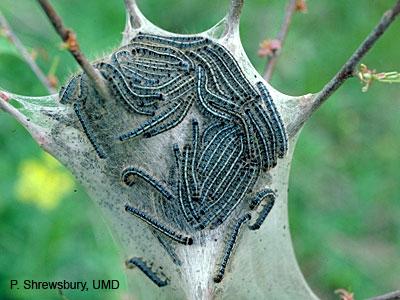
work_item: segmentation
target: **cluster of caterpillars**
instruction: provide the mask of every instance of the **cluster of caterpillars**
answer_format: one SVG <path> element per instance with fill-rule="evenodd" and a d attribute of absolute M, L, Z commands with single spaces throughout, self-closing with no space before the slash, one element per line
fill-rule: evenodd
<path fill-rule="evenodd" d="M 164 218 L 157 217 L 130 204 L 126 204 L 125 210 L 148 224 L 159 233 L 158 239 L 168 246 L 162 238 L 167 237 L 172 241 L 189 246 L 195 242 L 191 235 L 194 231 L 217 228 L 231 216 L 236 218 L 227 237 L 226 246 L 214 278 L 215 283 L 221 281 L 242 227 L 247 223 L 250 230 L 258 230 L 273 206 L 275 195 L 269 188 L 255 193 L 253 189 L 260 174 L 275 167 L 278 159 L 284 156 L 288 147 L 287 137 L 282 120 L 265 85 L 261 82 L 251 84 L 227 49 L 205 37 L 173 37 L 139 33 L 130 43 L 114 52 L 108 62 L 99 62 L 95 66 L 109 84 L 111 95 L 132 113 L 147 116 L 146 120 L 139 125 L 120 133 L 116 138 L 121 142 L 132 139 L 149 138 L 168 131 L 181 123 L 195 104 L 201 115 L 201 128 L 197 119 L 192 119 L 189 137 L 184 145 L 171 144 L 171 178 L 168 187 L 136 165 L 121 170 L 121 179 L 128 187 L 138 180 L 158 191 L 163 200 L 159 203 L 164 213 Z M 71 103 L 83 129 L 99 158 L 106 159 L 107 155 L 97 140 L 84 109 L 90 83 L 84 74 L 73 77 L 68 84 L 60 93 L 61 103 Z M 157 285 L 164 286 L 165 281 L 154 279 L 156 275 L 136 259 L 131 262 L 137 266 Z M 249 202 L 249 209 L 244 214 L 236 209 L 246 198 Z M 259 210 L 253 215 L 250 210 Z M 173 253 L 172 247 L 166 252 Z M 250 222 L 252 215 L 256 218 Z"/>

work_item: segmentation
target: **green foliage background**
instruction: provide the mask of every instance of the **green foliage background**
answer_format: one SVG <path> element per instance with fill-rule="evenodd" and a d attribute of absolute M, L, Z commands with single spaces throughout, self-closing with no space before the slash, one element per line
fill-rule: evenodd
<path fill-rule="evenodd" d="M 332 292 L 338 288 L 345 288 L 355 293 L 357 300 L 400 288 L 400 85 L 373 84 L 368 93 L 362 93 L 360 83 L 352 78 L 309 121 L 301 135 L 295 152 L 290 185 L 290 219 L 295 249 L 301 268 L 314 291 L 323 299 L 338 299 Z M 99 212 L 79 185 L 61 200 L 55 209 L 42 209 L 34 203 L 19 202 L 15 184 L 22 175 L 18 171 L 25 160 L 37 159 L 40 164 L 42 152 L 26 131 L 5 113 L 0 112 L 0 299 L 63 299 L 54 292 L 9 290 L 10 279 L 69 280 L 120 279 L 123 286 L 118 291 L 64 292 L 67 299 L 122 299 L 125 294 L 122 264 L 109 232 L 99 216 Z M 272 85 L 286 94 L 299 95 L 318 91 L 330 79 L 379 19 L 383 12 L 393 4 L 395 0 L 331 1 L 309 0 L 307 14 L 296 14 L 273 79 Z M 98 58 L 118 46 L 125 20 L 123 0 L 52 0 L 66 24 L 76 31 L 83 50 L 92 59 Z M 30 49 L 35 49 L 38 54 L 37 62 L 47 72 L 55 56 L 61 59 L 56 74 L 62 84 L 77 69 L 76 64 L 67 52 L 60 49 L 60 41 L 34 0 L 1 0 L 0 7 L 17 34 Z M 139 4 L 145 15 L 155 23 L 168 30 L 181 33 L 191 33 L 203 31 L 218 21 L 225 13 L 229 1 L 203 0 L 140 0 Z M 283 16 L 285 2 L 280 0 L 248 0 L 245 4 L 241 26 L 242 41 L 250 59 L 259 71 L 263 71 L 265 61 L 257 56 L 258 45 L 265 38 L 275 36 Z M 0 41 L 0 86 L 7 90 L 26 95 L 41 95 L 46 93 L 30 70 L 3 37 Z M 369 55 L 363 60 L 369 67 L 384 71 L 400 70 L 400 22 L 396 22 L 384 36 Z"/>

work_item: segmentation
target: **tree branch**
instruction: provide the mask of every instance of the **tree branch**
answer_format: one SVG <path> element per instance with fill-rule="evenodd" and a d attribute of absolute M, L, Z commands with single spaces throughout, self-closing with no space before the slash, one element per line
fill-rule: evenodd
<path fill-rule="evenodd" d="M 388 10 L 383 16 L 380 21 L 358 48 L 349 59 L 342 67 L 338 73 L 332 78 L 316 96 L 313 101 L 313 104 L 311 109 L 310 114 L 313 112 L 336 91 L 347 79 L 354 76 L 355 70 L 357 65 L 365 55 L 373 46 L 376 42 L 383 34 L 388 28 L 400 13 L 400 0 L 397 0 L 395 4 L 392 9 Z"/>
<path fill-rule="evenodd" d="M 296 119 L 293 119 L 289 126 L 288 130 L 289 134 L 295 134 L 309 117 L 314 112 L 345 82 L 349 78 L 355 76 L 355 70 L 357 65 L 365 55 L 374 45 L 378 39 L 379 39 L 398 16 L 400 12 L 400 0 L 397 0 L 395 5 L 385 13 L 379 22 L 348 60 L 341 68 L 337 74 L 326 84 L 322 90 L 312 97 L 305 97 L 303 103 L 299 103 L 303 108 L 302 113 L 298 115 Z"/>
<path fill-rule="evenodd" d="M 107 87 L 105 81 L 98 71 L 91 65 L 85 56 L 81 51 L 77 40 L 76 35 L 72 30 L 65 28 L 62 20 L 50 3 L 46 0 L 37 0 L 46 14 L 55 29 L 62 39 L 67 45 L 69 51 L 88 76 L 92 81 L 96 89 L 102 97 L 106 99 L 109 98 L 109 92 Z"/>
<path fill-rule="evenodd" d="M 0 28 L 2 28 L 7 39 L 13 44 L 24 60 L 29 66 L 41 83 L 47 89 L 50 94 L 55 94 L 56 91 L 50 82 L 48 78 L 39 67 L 19 38 L 16 35 L 13 31 L 8 22 L 0 10 Z"/>
<path fill-rule="evenodd" d="M 289 0 L 288 4 L 287 5 L 283 22 L 279 32 L 278 33 L 276 39 L 280 42 L 280 49 L 277 51 L 271 53 L 268 57 L 263 77 L 267 82 L 271 79 L 273 71 L 279 56 L 281 52 L 281 49 L 286 38 L 288 31 L 292 18 L 293 15 L 296 9 L 296 1 L 298 0 Z"/>
<path fill-rule="evenodd" d="M 139 28 L 142 26 L 141 17 L 138 13 L 138 8 L 136 2 L 136 0 L 124 0 L 126 9 L 129 14 L 130 18 L 130 25 L 134 28 Z"/>
<path fill-rule="evenodd" d="M 241 13 L 244 2 L 244 0 L 231 0 L 230 5 L 229 11 L 225 19 L 225 29 L 222 35 L 222 37 L 224 37 L 233 33 L 239 28 L 240 18 Z"/>
<path fill-rule="evenodd" d="M 399 300 L 400 298 L 400 290 L 396 291 L 379 296 L 368 299 L 369 300 Z"/>

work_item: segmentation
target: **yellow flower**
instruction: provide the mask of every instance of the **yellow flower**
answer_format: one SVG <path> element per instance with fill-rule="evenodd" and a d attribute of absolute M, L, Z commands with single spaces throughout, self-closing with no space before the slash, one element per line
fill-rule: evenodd
<path fill-rule="evenodd" d="M 24 161 L 19 168 L 19 178 L 16 185 L 16 192 L 18 199 L 24 202 L 32 202 L 43 209 L 51 209 L 55 208 L 63 197 L 73 189 L 74 185 L 74 181 L 57 160 L 55 160 L 52 156 L 45 154 L 41 160 L 32 159 Z"/>

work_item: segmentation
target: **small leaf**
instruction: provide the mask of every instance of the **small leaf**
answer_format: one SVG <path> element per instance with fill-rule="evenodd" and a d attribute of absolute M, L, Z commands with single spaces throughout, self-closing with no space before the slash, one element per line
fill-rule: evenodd
<path fill-rule="evenodd" d="M 79 51 L 79 44 L 77 43 L 76 34 L 73 32 L 69 30 L 68 33 L 67 40 L 63 43 L 61 44 L 61 48 L 63 49 L 67 49 L 72 52 Z"/>
<path fill-rule="evenodd" d="M 336 291 L 335 289 L 335 294 L 339 295 L 340 299 L 341 300 L 354 300 L 354 293 L 351 293 L 345 289 L 337 289 Z"/>
<path fill-rule="evenodd" d="M 376 70 L 371 70 L 364 64 L 360 64 L 359 69 L 357 75 L 361 81 L 364 85 L 362 88 L 363 93 L 364 92 L 368 91 L 368 90 L 374 80 L 375 81 L 386 83 L 400 83 L 400 73 L 396 71 L 388 72 L 383 72 L 377 73 Z"/>
<path fill-rule="evenodd" d="M 295 10 L 299 12 L 306 13 L 308 10 L 307 3 L 306 5 L 306 0 L 296 0 L 296 3 Z"/>
<path fill-rule="evenodd" d="M 278 51 L 281 49 L 281 41 L 280 41 L 276 39 L 267 39 L 261 42 L 258 54 L 260 57 L 272 56 Z"/>

